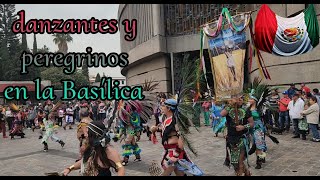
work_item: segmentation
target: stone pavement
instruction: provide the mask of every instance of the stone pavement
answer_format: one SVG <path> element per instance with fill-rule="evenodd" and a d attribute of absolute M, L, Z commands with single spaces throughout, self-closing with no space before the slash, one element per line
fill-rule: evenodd
<path fill-rule="evenodd" d="M 19 175 L 30 176 L 41 176 L 46 172 L 61 171 L 66 167 L 72 165 L 77 157 L 78 149 L 78 142 L 76 139 L 76 130 L 64 130 L 60 127 L 58 136 L 66 142 L 65 148 L 61 148 L 59 144 L 49 140 L 49 152 L 42 152 L 43 147 L 38 138 L 38 130 L 33 131 L 25 129 L 26 138 L 22 139 L 19 137 L 13 140 L 7 139 L 2 139 L 2 133 L 0 136 L 0 166 L 1 168 L 0 175 L 7 176 Z M 309 141 L 311 135 L 308 136 L 308 140 L 304 141 L 300 139 L 291 139 L 292 132 L 281 135 L 275 135 L 280 141 L 279 146 L 273 143 L 267 137 L 268 151 L 265 165 L 263 163 L 263 169 L 259 170 L 254 169 L 255 165 L 255 155 L 249 157 L 252 174 L 258 176 L 263 176 L 267 175 L 276 176 L 283 176 L 285 175 L 292 176 L 315 175 L 320 176 L 320 159 L 319 155 L 320 143 L 316 143 Z M 193 161 L 204 171 L 205 175 L 212 176 L 233 176 L 233 169 L 229 169 L 223 165 L 225 157 L 225 140 L 221 137 L 215 137 L 210 127 L 201 127 L 199 132 L 193 132 L 192 136 L 192 140 L 200 156 L 195 157 L 189 153 Z M 160 143 L 155 145 L 148 141 L 144 133 L 139 144 L 142 149 L 142 162 L 134 162 L 131 158 L 126 169 L 126 175 L 138 176 L 149 176 L 148 169 L 152 161 L 156 160 L 158 163 L 161 159 L 162 149 Z M 112 143 L 113 146 L 120 151 L 120 143 Z M 74 171 L 70 175 L 79 175 L 78 171 Z"/>

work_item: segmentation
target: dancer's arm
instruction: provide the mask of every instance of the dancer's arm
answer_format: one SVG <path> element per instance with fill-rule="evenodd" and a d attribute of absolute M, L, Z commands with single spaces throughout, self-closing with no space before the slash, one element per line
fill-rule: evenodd
<path fill-rule="evenodd" d="M 71 166 L 63 170 L 65 171 L 62 172 L 64 176 L 67 176 L 71 171 L 80 169 L 81 167 L 81 160 L 77 162 Z"/>
<path fill-rule="evenodd" d="M 118 176 L 124 176 L 125 174 L 125 169 L 123 165 L 122 166 L 121 161 L 119 153 L 113 148 L 109 146 L 107 149 L 106 154 L 107 152 L 107 156 L 111 161 L 115 162 L 116 167 Z"/>
<path fill-rule="evenodd" d="M 220 113 L 221 116 L 223 117 L 227 116 L 228 112 L 226 109 L 223 109 Z"/>

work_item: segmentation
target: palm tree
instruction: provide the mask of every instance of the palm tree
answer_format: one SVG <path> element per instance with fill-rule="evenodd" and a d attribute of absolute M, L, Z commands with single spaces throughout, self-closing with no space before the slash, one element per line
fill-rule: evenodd
<path fill-rule="evenodd" d="M 67 43 L 72 42 L 73 38 L 68 34 L 53 34 L 54 40 L 53 38 L 54 43 L 58 45 L 58 52 L 60 52 L 64 54 L 67 54 L 68 50 L 68 46 Z"/>

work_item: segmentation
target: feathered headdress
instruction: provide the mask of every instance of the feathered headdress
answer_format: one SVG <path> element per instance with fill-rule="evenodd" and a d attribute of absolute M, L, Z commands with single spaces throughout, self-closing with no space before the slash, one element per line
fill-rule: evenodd
<path fill-rule="evenodd" d="M 117 110 L 116 114 L 119 118 L 121 120 L 126 124 L 128 123 L 128 117 L 130 117 L 132 112 L 134 111 L 138 113 L 141 119 L 146 122 L 149 120 L 153 113 L 153 106 L 154 108 L 156 101 L 156 96 L 147 92 L 143 92 L 144 97 L 145 96 L 144 100 L 121 100 L 119 101 Z"/>
<path fill-rule="evenodd" d="M 18 112 L 19 111 L 19 107 L 13 103 L 10 103 L 9 106 L 10 110 L 12 110 L 14 112 Z"/>
<path fill-rule="evenodd" d="M 257 104 L 257 108 L 259 111 L 262 110 L 263 106 L 264 106 L 268 96 L 270 96 L 271 92 L 271 90 L 268 85 L 261 83 L 262 80 L 257 77 L 255 77 L 248 90 L 247 91 L 248 97 L 246 98 L 250 98 L 255 100 Z"/>
<path fill-rule="evenodd" d="M 191 92 L 196 89 L 197 83 L 197 75 L 200 63 L 200 59 L 192 60 L 188 59 L 188 54 L 184 58 L 184 64 L 182 67 L 180 74 L 180 87 L 178 87 L 178 92 L 175 97 L 177 103 L 175 106 L 174 116 L 184 142 L 193 154 L 197 155 L 197 153 L 188 137 L 189 132 L 189 127 L 194 125 L 191 120 L 196 112 L 193 106 L 192 99 L 194 99 L 194 93 Z M 204 85 L 202 77 L 200 84 L 202 86 Z"/>
<path fill-rule="evenodd" d="M 146 124 L 153 114 L 153 109 L 156 103 L 156 95 L 152 91 L 158 88 L 159 82 L 156 82 L 152 79 L 148 80 L 146 79 L 142 86 L 143 90 L 143 95 L 145 96 L 144 100 L 121 100 L 119 101 L 117 110 L 116 114 L 124 123 L 128 123 L 128 118 L 133 111 L 134 109 L 139 115 L 141 120 L 145 122 Z"/>

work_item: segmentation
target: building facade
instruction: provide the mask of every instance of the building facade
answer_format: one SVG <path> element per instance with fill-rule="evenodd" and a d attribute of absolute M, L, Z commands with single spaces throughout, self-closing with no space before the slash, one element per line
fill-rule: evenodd
<path fill-rule="evenodd" d="M 125 86 L 126 86 L 126 78 L 124 77 L 111 77 L 112 79 L 112 85 L 115 80 L 119 81 L 119 87 L 121 88 Z M 94 86 L 100 86 L 100 82 L 92 82 L 91 85 Z"/>
<path fill-rule="evenodd" d="M 178 73 L 183 63 L 183 58 L 186 53 L 190 55 L 189 60 L 198 59 L 200 46 L 199 26 L 209 21 L 217 19 L 223 7 L 227 7 L 232 15 L 242 12 L 253 11 L 252 16 L 254 22 L 261 4 L 223 4 L 225 5 L 217 4 L 119 4 L 118 17 L 120 23 L 124 19 L 138 19 L 137 34 L 135 41 L 128 41 L 124 40 L 124 32 L 120 31 L 121 51 L 129 53 L 129 65 L 120 71 L 126 77 L 127 85 L 133 86 L 142 84 L 147 79 L 151 78 L 161 83 L 158 92 L 174 93 L 179 79 Z M 311 88 L 320 88 L 320 50 L 320 46 L 318 46 L 310 52 L 305 54 L 289 57 L 282 57 L 269 54 L 263 52 L 262 55 L 271 76 L 271 80 L 265 80 L 269 85 L 280 86 L 287 86 L 291 83 L 300 83 L 304 82 Z M 306 8 L 306 4 L 267 4 L 278 16 L 287 17 Z M 260 75 L 254 60 L 249 78 Z M 210 67 L 209 55 L 205 49 L 205 59 Z M 212 77 L 211 70 L 207 68 L 207 72 L 208 82 Z M 320 14 L 320 5 L 315 4 L 316 12 Z"/>

